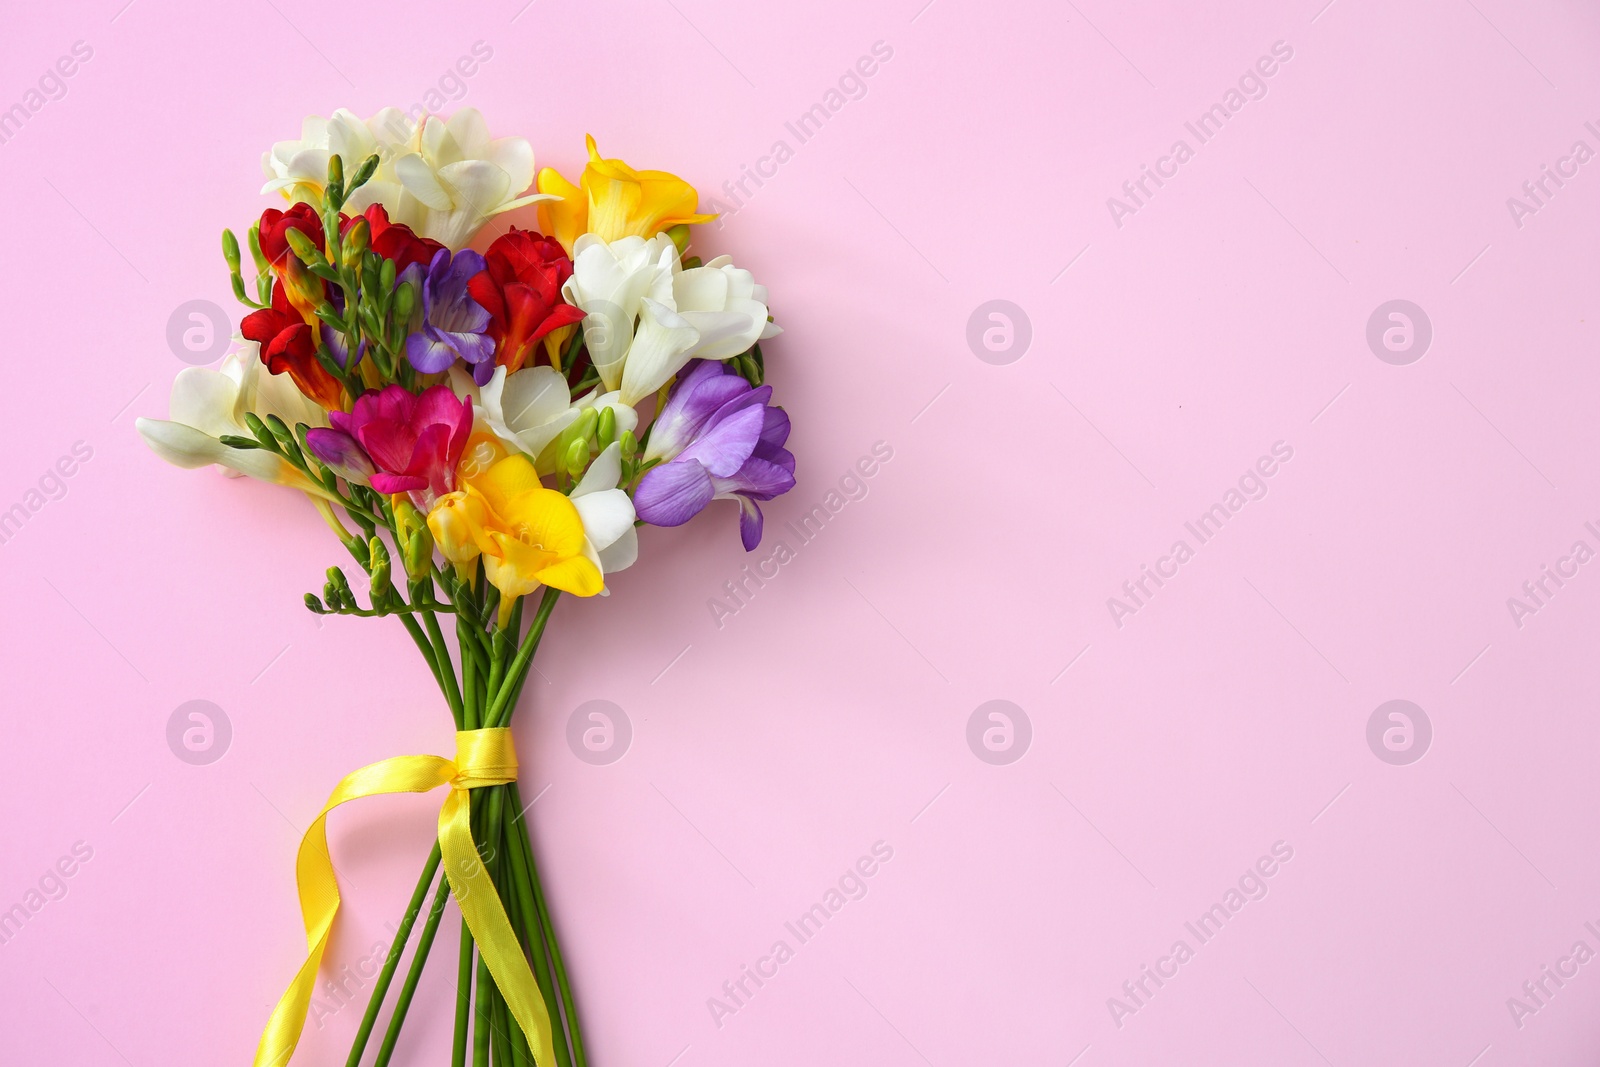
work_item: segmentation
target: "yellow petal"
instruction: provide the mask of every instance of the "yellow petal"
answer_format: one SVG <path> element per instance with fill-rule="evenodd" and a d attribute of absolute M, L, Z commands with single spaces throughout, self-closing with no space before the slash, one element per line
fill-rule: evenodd
<path fill-rule="evenodd" d="M 523 454 L 518 453 L 499 460 L 489 465 L 487 469 L 469 478 L 467 484 L 482 496 L 488 507 L 503 518 L 507 515 L 507 507 L 512 500 L 523 494 L 544 488 L 534 467 Z"/>
<path fill-rule="evenodd" d="M 484 527 L 489 518 L 481 499 L 474 499 L 466 492 L 454 492 L 441 497 L 428 515 L 427 524 L 439 550 L 446 559 L 456 564 L 470 563 L 479 556 L 482 549 L 480 543 L 485 535 Z"/>
<path fill-rule="evenodd" d="M 675 225 L 710 221 L 717 216 L 696 213 L 698 195 L 692 185 L 673 174 L 662 171 L 637 171 L 621 160 L 601 158 L 593 138 L 586 139 L 591 159 L 581 179 L 589 207 L 588 230 L 609 242 L 625 236 L 651 237 Z"/>
<path fill-rule="evenodd" d="M 524 543 L 538 546 L 558 559 L 582 555 L 585 537 L 582 519 L 577 509 L 567 497 L 558 491 L 542 488 L 525 491 L 509 501 L 505 507 L 496 509 L 507 531 Z"/>
<path fill-rule="evenodd" d="M 603 589 L 603 579 L 600 571 L 590 560 L 578 555 L 543 569 L 536 575 L 541 583 L 583 597 L 595 596 Z"/>
<path fill-rule="evenodd" d="M 540 229 L 545 234 L 556 239 L 570 255 L 576 238 L 587 230 L 588 200 L 580 188 L 570 183 L 554 169 L 544 168 L 538 174 L 537 185 L 539 193 L 556 195 L 563 199 L 540 201 L 536 209 Z"/>
<path fill-rule="evenodd" d="M 489 582 L 501 591 L 503 597 L 520 597 L 532 592 L 540 583 L 538 573 L 551 565 L 555 558 L 552 554 L 536 546 L 527 544 L 507 534 L 495 531 L 488 535 L 495 544 L 495 551 L 484 555 L 485 574 Z"/>

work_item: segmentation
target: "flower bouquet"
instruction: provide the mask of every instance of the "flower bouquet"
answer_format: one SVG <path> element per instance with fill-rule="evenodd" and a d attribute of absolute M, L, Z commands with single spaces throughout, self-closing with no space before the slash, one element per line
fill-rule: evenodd
<path fill-rule="evenodd" d="M 636 562 L 639 524 L 682 525 L 718 498 L 736 501 L 746 550 L 761 540 L 761 503 L 794 486 L 788 416 L 770 403 L 760 342 L 775 335 L 764 288 L 727 260 L 687 256 L 691 226 L 714 217 L 696 213 L 696 190 L 674 175 L 601 158 L 593 139 L 577 186 L 549 168 L 537 173 L 527 140 L 491 137 L 475 109 L 421 121 L 387 108 L 365 122 L 347 111 L 305 120 L 300 141 L 280 142 L 264 155 L 265 189 L 289 202 L 262 212 L 245 239 L 254 280 L 232 230 L 221 239 L 234 294 L 248 310 L 221 369 L 185 368 L 174 380 L 168 421 L 139 419 L 138 432 L 163 459 L 187 469 L 213 465 L 302 492 L 354 560 L 366 605 L 342 567 L 330 567 L 321 593 L 304 596 L 311 612 L 398 619 L 434 677 L 457 732 L 455 756 L 402 756 L 358 769 L 340 782 L 299 846 L 296 874 L 309 954 L 270 1018 L 255 1056 L 257 1067 L 286 1065 L 299 1040 L 340 899 L 324 829 L 328 810 L 357 797 L 447 787 L 434 844 L 375 984 L 347 1062 L 361 1064 L 391 990 L 394 998 L 374 1062 L 389 1062 L 449 899 L 462 912 L 453 1063 L 579 1067 L 587 1062 L 569 978 L 525 825 L 510 727 L 532 660 L 560 596 L 606 595 L 608 576 Z M 509 211 L 534 205 L 540 232 L 487 225 Z M 397 991 L 394 980 L 414 931 L 417 945 Z"/>

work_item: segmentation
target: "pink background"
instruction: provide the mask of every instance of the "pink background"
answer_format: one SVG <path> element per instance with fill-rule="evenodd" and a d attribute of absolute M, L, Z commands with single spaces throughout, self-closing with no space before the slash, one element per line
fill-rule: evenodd
<path fill-rule="evenodd" d="M 770 346 L 771 379 L 793 418 L 801 484 L 769 509 L 769 532 L 796 556 L 719 627 L 708 604 L 746 563 L 728 510 L 643 538 L 643 558 L 605 601 L 563 604 L 519 717 L 524 788 L 597 1067 L 762 1064 L 1590 1064 L 1600 1052 L 1600 963 L 1590 962 L 1520 1021 L 1506 1003 L 1600 926 L 1596 760 L 1600 565 L 1587 564 L 1519 627 L 1506 602 L 1600 523 L 1595 334 L 1600 161 L 1518 221 L 1505 203 L 1581 140 L 1600 151 L 1600 14 L 1573 0 L 1348 0 L 1177 6 L 1123 3 L 723 2 L 245 5 L 109 0 L 19 9 L 0 41 L 0 107 L 16 102 L 79 40 L 94 53 L 0 150 L 9 418 L 0 422 L 0 510 L 19 502 L 81 440 L 93 454 L 0 550 L 7 695 L 0 910 L 23 902 L 76 843 L 93 855 L 0 949 L 5 1061 L 147 1066 L 243 1063 L 300 956 L 291 875 L 297 837 L 341 773 L 389 754 L 449 750 L 446 712 L 398 624 L 312 617 L 299 603 L 339 554 L 309 507 L 274 489 L 163 467 L 133 435 L 134 416 L 165 414 L 173 309 L 199 298 L 233 309 L 216 235 L 260 211 L 258 155 L 308 113 L 418 103 L 479 40 L 492 51 L 459 97 L 572 176 L 591 130 L 606 153 L 684 174 L 709 198 L 783 138 L 795 152 L 700 248 L 731 253 L 768 285 L 785 335 Z M 399 915 L 427 844 L 438 796 L 361 803 L 332 827 L 348 900 L 329 967 L 355 966 Z M 438 1064 L 448 1054 L 455 920 L 443 932 L 396 1062 Z M 581 763 L 565 742 L 572 710 L 600 698 L 625 708 L 635 736 L 619 762 Z M 1365 340 L 1368 316 L 1393 298 L 1424 308 L 1434 340 L 1410 366 L 1380 362 Z M 1433 725 L 1425 758 L 1396 767 L 1368 748 L 1367 719 L 1389 699 L 1413 700 Z M 173 709 L 199 698 L 225 709 L 232 746 L 209 766 L 180 762 L 165 739 Z M 1023 759 L 991 766 L 966 741 L 973 709 L 999 698 L 1024 709 L 1033 734 Z M 1014 363 L 980 361 L 965 340 L 969 316 L 992 298 L 1022 307 L 1033 342 Z M 1294 457 L 1204 546 L 1184 530 L 1280 440 Z M 879 841 L 894 855 L 807 945 L 784 930 Z M 1294 854 L 1208 945 L 1185 930 L 1279 841 Z M 894 454 L 809 545 L 784 532 L 881 440 Z M 1294 53 L 1208 144 L 1184 130 L 1280 40 Z M 785 129 L 880 40 L 894 53 L 808 144 Z M 1119 627 L 1106 602 L 1183 537 L 1196 554 Z M 781 938 L 796 955 L 719 1026 L 706 1002 Z M 1118 226 L 1106 202 L 1182 137 L 1196 154 Z M 1195 955 L 1128 1016 L 1107 1004 L 1181 938 Z M 297 1063 L 341 1064 L 359 1007 L 310 1027 Z"/>

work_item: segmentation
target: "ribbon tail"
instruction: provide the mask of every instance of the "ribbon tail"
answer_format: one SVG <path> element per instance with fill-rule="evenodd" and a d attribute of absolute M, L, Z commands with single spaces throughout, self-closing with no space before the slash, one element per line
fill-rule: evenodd
<path fill-rule="evenodd" d="M 316 976 L 341 899 L 326 837 L 325 817 L 332 809 L 348 801 L 381 793 L 425 792 L 451 781 L 457 770 L 452 762 L 436 756 L 401 756 L 361 768 L 342 779 L 302 839 L 297 856 L 296 877 L 309 955 L 275 1008 L 264 1031 L 253 1061 L 254 1067 L 285 1067 L 296 1049 L 315 990 Z"/>
<path fill-rule="evenodd" d="M 443 861 L 457 904 L 488 968 L 518 1025 L 528 1038 L 538 1067 L 555 1063 L 550 1015 L 493 883 L 483 865 L 471 831 L 469 794 L 466 788 L 453 787 L 439 817 L 439 838 Z"/>

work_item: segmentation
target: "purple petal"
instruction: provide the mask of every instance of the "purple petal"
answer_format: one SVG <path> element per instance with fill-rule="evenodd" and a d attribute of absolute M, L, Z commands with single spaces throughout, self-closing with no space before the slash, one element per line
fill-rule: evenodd
<path fill-rule="evenodd" d="M 449 335 L 441 335 L 428 326 L 421 332 L 410 334 L 406 344 L 406 356 L 416 370 L 423 373 L 438 373 L 447 370 L 456 360 L 456 350 L 442 338 Z"/>
<path fill-rule="evenodd" d="M 674 461 L 652 469 L 643 476 L 635 492 L 634 503 L 637 515 L 650 524 L 660 526 L 680 526 L 701 511 L 716 496 L 711 478 L 700 464 L 692 461 Z"/>
<path fill-rule="evenodd" d="M 769 500 L 792 489 L 795 483 L 794 474 L 780 465 L 751 457 L 732 478 L 712 478 L 717 497 L 748 496 L 763 500 Z"/>
<path fill-rule="evenodd" d="M 429 324 L 443 331 L 458 333 L 481 333 L 490 322 L 489 312 L 469 296 L 467 281 L 486 267 L 482 256 L 469 250 L 463 250 L 452 257 L 446 249 L 436 253 L 430 265 L 424 291 L 425 318 Z"/>
<path fill-rule="evenodd" d="M 341 369 L 348 370 L 351 365 L 348 346 L 344 335 L 325 323 L 320 323 L 320 338 L 327 347 Z M 364 339 L 359 343 L 354 362 L 359 362 L 365 350 L 366 343 Z"/>
<path fill-rule="evenodd" d="M 793 474 L 795 470 L 795 457 L 791 452 L 784 448 L 759 440 L 752 454 L 752 458 L 764 460 L 781 467 Z"/>
<path fill-rule="evenodd" d="M 317 459 L 349 480 L 363 480 L 372 475 L 375 469 L 371 459 L 355 438 L 341 429 L 315 428 L 307 430 L 307 444 Z"/>
<path fill-rule="evenodd" d="M 480 364 L 488 363 L 492 366 L 494 343 L 486 334 L 473 332 L 453 332 L 443 335 L 464 361 L 471 364 Z"/>
<path fill-rule="evenodd" d="M 732 477 L 750 457 L 759 438 L 765 410 L 757 405 L 738 411 L 708 429 L 679 454 L 678 460 L 696 460 L 715 477 Z"/>
<path fill-rule="evenodd" d="M 781 446 L 786 443 L 790 433 L 790 420 L 784 408 L 767 407 L 766 412 L 766 419 L 760 435 L 762 443 L 774 446 Z"/>
<path fill-rule="evenodd" d="M 652 452 L 670 458 L 678 454 L 720 408 L 741 395 L 749 392 L 748 382 L 738 375 L 726 374 L 722 364 L 714 361 L 693 361 L 687 374 L 682 374 L 658 416 L 652 436 Z"/>
<path fill-rule="evenodd" d="M 750 498 L 740 497 L 739 501 L 740 509 L 740 530 L 743 546 L 747 552 L 752 551 L 758 546 L 762 536 L 764 524 L 764 517 L 758 505 Z"/>

